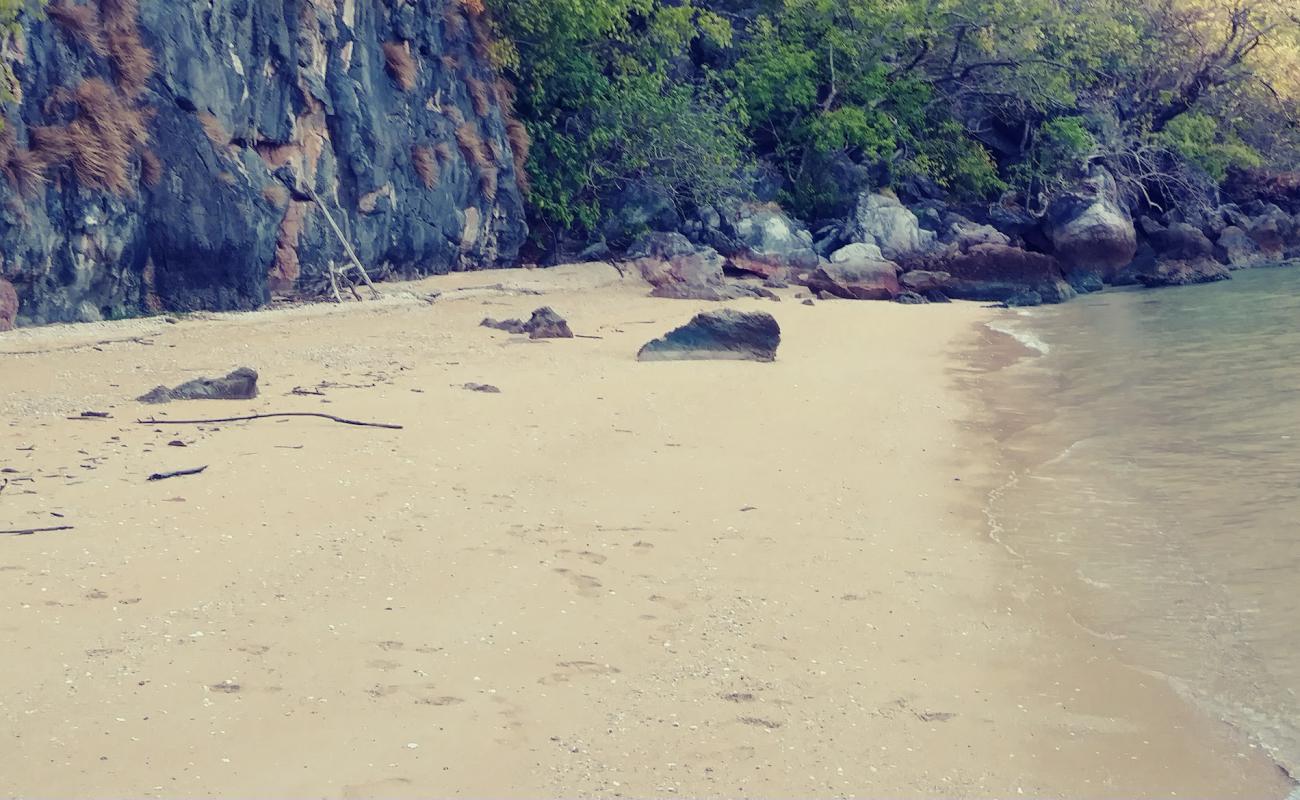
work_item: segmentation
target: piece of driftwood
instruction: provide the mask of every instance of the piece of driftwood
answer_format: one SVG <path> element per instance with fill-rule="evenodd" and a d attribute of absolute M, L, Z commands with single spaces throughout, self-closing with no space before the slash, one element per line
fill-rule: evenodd
<path fill-rule="evenodd" d="M 152 474 L 148 477 L 148 481 L 159 481 L 179 477 L 195 475 L 203 473 L 209 466 L 205 465 L 200 467 L 163 473 L 156 473 Z"/>
<path fill-rule="evenodd" d="M 74 529 L 74 526 L 58 526 L 56 527 L 36 528 L 12 530 L 0 530 L 0 535 L 13 536 L 26 536 L 40 533 L 65 531 Z"/>
<path fill-rule="evenodd" d="M 280 413 L 257 414 L 237 417 L 210 419 L 188 420 L 165 420 L 155 419 L 137 420 L 136 424 L 149 425 L 213 424 L 285 417 L 313 417 L 325 419 L 347 425 L 398 430 L 403 430 L 403 425 L 361 421 L 344 418 L 322 413 L 306 412 L 278 412 Z"/>

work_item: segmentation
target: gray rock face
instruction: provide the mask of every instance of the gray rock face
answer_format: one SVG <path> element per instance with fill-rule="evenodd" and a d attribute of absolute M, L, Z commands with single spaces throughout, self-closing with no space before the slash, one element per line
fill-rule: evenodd
<path fill-rule="evenodd" d="M 777 322 L 770 314 L 759 312 L 739 312 L 731 308 L 699 314 L 687 324 L 644 346 L 637 356 L 639 361 L 714 360 L 749 360 L 763 362 L 774 362 L 780 342 L 781 331 Z"/>
<path fill-rule="evenodd" d="M 183 400 L 237 400 L 252 399 L 258 397 L 258 373 L 248 367 L 241 367 L 233 371 L 223 378 L 200 378 L 183 383 L 173 388 L 159 386 L 138 398 L 139 403 L 159 404 Z"/>
<path fill-rule="evenodd" d="M 1174 222 L 1166 228 L 1158 229 L 1153 228 L 1148 236 L 1154 248 L 1161 257 L 1173 260 L 1194 260 L 1213 257 L 1215 247 L 1199 228 L 1184 222 Z"/>
<path fill-rule="evenodd" d="M 867 261 L 882 261 L 886 260 L 880 248 L 876 244 L 858 243 L 853 243 L 838 249 L 830 254 L 829 259 L 833 264 L 837 264 Z"/>
<path fill-rule="evenodd" d="M 904 264 L 923 257 L 933 249 L 937 238 L 935 233 L 921 228 L 917 217 L 896 198 L 880 194 L 864 193 L 860 197 L 850 224 L 851 238 L 857 242 L 876 245 L 886 259 Z"/>
<path fill-rule="evenodd" d="M 1284 257 L 1289 245 L 1293 244 L 1293 236 L 1295 232 L 1295 224 L 1291 216 L 1275 205 L 1268 205 L 1263 212 L 1250 220 L 1248 234 L 1258 247 L 1266 261 L 1279 261 Z"/>
<path fill-rule="evenodd" d="M 704 232 L 702 240 L 725 256 L 730 267 L 764 277 L 784 276 L 793 271 L 815 267 L 818 262 L 812 235 L 803 225 L 771 203 L 741 203 L 733 201 L 722 203 L 716 214 L 715 225 Z"/>
<path fill-rule="evenodd" d="M 1239 227 L 1231 225 L 1224 228 L 1219 235 L 1217 243 L 1221 259 L 1232 269 L 1238 269 L 1247 268 L 1266 263 L 1271 259 L 1260 248 L 1256 242 L 1246 231 Z"/>
<path fill-rule="evenodd" d="M 1137 249 L 1136 231 L 1129 213 L 1120 201 L 1114 178 L 1104 170 L 1096 168 L 1089 177 L 1079 182 L 1072 190 L 1058 195 L 1048 207 L 1045 224 L 1056 255 L 1072 285 L 1089 290 L 1101 288 L 1102 281 L 1108 280 L 1120 269 L 1132 261 Z"/>
<path fill-rule="evenodd" d="M 921 270 L 915 270 L 902 275 L 900 281 L 905 289 L 918 293 L 924 293 L 937 290 L 942 291 L 953 277 L 948 272 Z"/>
<path fill-rule="evenodd" d="M 138 19 L 130 16 L 131 4 L 91 0 L 93 37 L 109 32 L 124 45 L 105 57 L 58 14 L 22 16 L 13 66 L 19 100 L 8 114 L 0 150 L 31 168 L 16 185 L 0 177 L 0 276 L 17 287 L 20 325 L 117 317 L 164 309 L 245 309 L 262 305 L 274 290 L 287 292 L 322 275 L 328 262 L 345 262 L 344 251 L 305 189 L 313 189 L 341 225 L 368 269 L 420 274 L 512 263 L 527 234 L 512 147 L 523 129 L 504 114 L 495 75 L 483 56 L 487 23 L 453 0 L 289 4 L 240 0 L 175 0 L 141 3 Z M 276 178 L 277 169 L 293 174 L 294 192 Z M 78 156 L 83 149 L 98 156 L 101 168 Z"/>

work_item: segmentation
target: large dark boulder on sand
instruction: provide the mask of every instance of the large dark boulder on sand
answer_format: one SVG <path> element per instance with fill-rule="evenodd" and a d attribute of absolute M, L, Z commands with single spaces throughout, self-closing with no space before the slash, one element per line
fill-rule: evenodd
<path fill-rule="evenodd" d="M 769 314 L 762 312 L 743 312 L 729 309 L 700 313 L 685 325 L 645 345 L 638 354 L 638 361 L 707 360 L 749 360 L 763 362 L 774 361 L 780 341 L 781 331 L 775 319 Z"/>

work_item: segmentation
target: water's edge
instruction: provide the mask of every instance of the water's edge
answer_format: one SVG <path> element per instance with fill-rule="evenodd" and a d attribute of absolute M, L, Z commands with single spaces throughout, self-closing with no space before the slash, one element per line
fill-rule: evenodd
<path fill-rule="evenodd" d="M 985 510 L 988 535 L 1017 559 L 1048 563 L 1069 582 L 1071 604 L 1080 609 L 1069 618 L 1089 635 L 1106 644 L 1120 662 L 1160 679 L 1191 704 L 1237 731 L 1243 739 L 1262 749 L 1293 782 L 1300 771 L 1295 752 L 1297 720 L 1286 718 L 1287 703 L 1255 709 L 1241 701 L 1249 692 L 1276 693 L 1279 688 L 1257 678 L 1253 654 L 1237 654 L 1235 611 L 1180 554 L 1179 520 L 1160 516 L 1168 508 L 1140 497 L 1125 481 L 1133 479 L 1133 465 L 1108 462 L 1107 440 L 1094 436 L 1069 415 L 1088 411 L 1088 402 L 1073 404 L 1074 385 L 1055 349 L 1064 331 L 1053 328 L 1049 312 L 1010 312 L 981 324 L 980 347 L 968 355 L 971 372 L 965 382 L 984 418 L 979 423 L 998 449 L 1004 477 L 990 488 Z M 1157 638 L 1144 641 L 1142 625 L 1129 625 L 1130 618 L 1148 612 L 1148 608 L 1129 608 L 1135 597 L 1181 603 L 1182 594 L 1204 594 L 1197 607 L 1149 610 L 1161 622 L 1163 635 L 1187 637 L 1183 645 L 1196 659 L 1196 670 L 1180 670 L 1181 663 L 1156 657 L 1165 643 Z M 1097 295 L 1093 302 L 1109 302 L 1108 296 L 1127 306 L 1154 302 L 1129 291 Z M 1124 552 L 1099 565 L 1088 561 L 1098 539 Z M 1108 473 L 1105 480 L 1076 481 L 1082 463 Z M 1067 494 L 1075 505 L 1042 513 L 1054 494 Z M 1145 582 L 1145 596 L 1121 584 Z M 1196 621 L 1191 630 L 1177 631 L 1185 616 Z M 1299 783 L 1287 800 L 1300 800 Z M 1107 388 L 1120 397 L 1122 387 Z"/>

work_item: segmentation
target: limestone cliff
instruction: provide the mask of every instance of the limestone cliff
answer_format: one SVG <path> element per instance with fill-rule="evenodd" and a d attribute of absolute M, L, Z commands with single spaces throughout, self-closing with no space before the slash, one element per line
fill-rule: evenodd
<path fill-rule="evenodd" d="M 342 247 L 311 197 L 313 190 L 339 223 L 370 270 L 417 275 L 500 265 L 513 261 L 526 236 L 519 166 L 528 142 L 525 131 L 510 115 L 510 88 L 491 70 L 488 35 L 477 0 L 56 0 L 41 15 L 27 14 L 2 42 L 10 95 L 0 139 L 0 294 L 6 281 L 16 290 L 18 324 L 89 320 L 166 310 L 251 308 L 318 282 L 328 263 L 346 261 Z"/>

